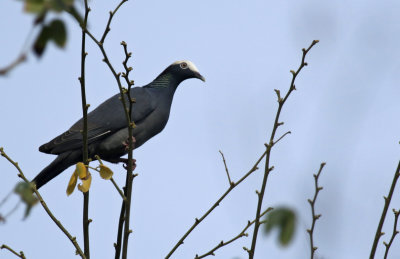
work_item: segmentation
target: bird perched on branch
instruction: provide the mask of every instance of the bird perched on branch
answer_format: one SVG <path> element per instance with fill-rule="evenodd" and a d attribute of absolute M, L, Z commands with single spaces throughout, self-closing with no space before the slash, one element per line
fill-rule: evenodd
<path fill-rule="evenodd" d="M 150 83 L 142 87 L 135 87 L 130 90 L 131 97 L 135 99 L 132 110 L 131 117 L 136 126 L 133 130 L 134 144 L 134 148 L 138 148 L 148 140 L 163 130 L 167 123 L 174 94 L 177 87 L 182 81 L 192 78 L 197 78 L 205 82 L 205 79 L 199 72 L 195 65 L 189 61 L 177 61 L 172 64 L 163 71 L 159 76 Z M 120 158 L 127 153 L 128 126 L 126 118 L 120 98 L 120 94 L 116 94 L 101 104 L 94 110 L 88 114 L 88 150 L 89 158 L 93 158 L 96 154 L 103 160 L 115 163 L 120 162 Z M 58 155 L 56 159 L 39 173 L 33 181 L 38 189 L 69 167 L 82 160 L 83 155 L 82 147 L 83 139 L 82 135 L 83 125 L 83 119 L 80 119 L 68 130 L 47 143 L 39 147 L 39 151 L 45 153 Z"/>

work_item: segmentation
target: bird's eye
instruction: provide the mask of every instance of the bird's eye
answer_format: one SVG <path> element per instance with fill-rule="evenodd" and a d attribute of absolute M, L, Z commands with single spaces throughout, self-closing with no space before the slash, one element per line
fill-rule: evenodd
<path fill-rule="evenodd" d="M 188 66 L 186 62 L 184 62 L 180 64 L 180 66 L 182 69 L 186 69 Z"/>

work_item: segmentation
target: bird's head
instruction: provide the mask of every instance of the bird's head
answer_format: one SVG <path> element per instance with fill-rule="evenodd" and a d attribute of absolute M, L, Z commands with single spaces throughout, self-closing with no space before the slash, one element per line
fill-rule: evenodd
<path fill-rule="evenodd" d="M 182 81 L 188 79 L 193 78 L 197 78 L 205 82 L 205 78 L 200 74 L 196 66 L 191 61 L 183 60 L 181 61 L 177 61 L 170 65 L 164 72 L 170 73 L 177 77 Z"/>

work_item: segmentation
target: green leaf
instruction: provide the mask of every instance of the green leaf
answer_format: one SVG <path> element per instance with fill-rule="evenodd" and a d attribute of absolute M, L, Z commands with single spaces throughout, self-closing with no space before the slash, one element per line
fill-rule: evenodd
<path fill-rule="evenodd" d="M 14 192 L 20 196 L 21 200 L 26 206 L 26 208 L 24 218 L 26 218 L 29 214 L 31 210 L 32 207 L 37 204 L 38 200 L 38 198 L 34 195 L 32 191 L 32 187 L 30 183 L 23 182 L 19 182 L 14 189 Z"/>
<path fill-rule="evenodd" d="M 67 37 L 65 24 L 64 23 L 62 20 L 56 19 L 57 20 L 53 20 L 49 26 L 49 27 L 51 31 L 51 37 L 54 41 L 58 47 L 64 47 L 66 42 Z"/>
<path fill-rule="evenodd" d="M 69 9 L 73 4 L 74 0 L 50 0 L 48 3 L 49 8 L 54 11 L 57 12 L 61 12 Z"/>
<path fill-rule="evenodd" d="M 278 228 L 279 232 L 279 242 L 282 246 L 286 246 L 290 243 L 293 238 L 295 232 L 296 224 L 296 215 L 294 211 L 289 208 L 281 207 L 273 210 L 274 211 L 269 212 L 266 218 L 265 228 L 264 229 L 266 234 L 270 233 L 273 228 Z"/>
<path fill-rule="evenodd" d="M 48 26 L 43 26 L 42 29 L 34 43 L 33 48 L 34 53 L 39 57 L 43 56 L 41 55 L 43 54 L 48 42 L 51 38 L 51 31 Z"/>
<path fill-rule="evenodd" d="M 71 6 L 70 8 L 65 11 L 67 12 L 75 18 L 75 19 L 79 24 L 79 25 L 83 24 L 84 18 L 82 16 L 77 10 L 74 6 Z"/>
<path fill-rule="evenodd" d="M 43 12 L 46 8 L 45 0 L 25 0 L 24 11 L 30 13 L 39 13 Z"/>
<path fill-rule="evenodd" d="M 49 10 L 59 13 L 63 11 L 67 11 L 73 6 L 74 0 L 25 0 L 24 10 L 29 13 L 40 13 Z"/>
<path fill-rule="evenodd" d="M 48 12 L 47 10 L 44 11 L 37 14 L 35 19 L 34 21 L 34 25 L 42 24 L 44 21 Z"/>
<path fill-rule="evenodd" d="M 40 58 L 43 54 L 48 42 L 52 39 L 56 45 L 61 48 L 65 46 L 66 40 L 67 38 L 66 29 L 65 25 L 63 21 L 58 19 L 54 19 L 49 25 L 44 25 L 35 42 L 33 46 L 33 50 L 35 54 Z"/>

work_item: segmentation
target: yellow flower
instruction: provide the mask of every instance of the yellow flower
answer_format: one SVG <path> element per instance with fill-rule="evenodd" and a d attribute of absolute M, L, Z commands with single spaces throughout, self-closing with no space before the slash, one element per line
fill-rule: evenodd
<path fill-rule="evenodd" d="M 88 174 L 86 178 L 87 179 L 80 179 L 82 180 L 82 184 L 78 184 L 78 189 L 82 192 L 88 192 L 91 185 L 91 182 L 92 178 L 90 173 L 88 171 Z"/>
<path fill-rule="evenodd" d="M 72 194 L 76 186 L 78 178 L 82 181 L 82 182 L 83 183 L 78 185 L 78 189 L 83 192 L 87 192 L 89 190 L 91 183 L 91 179 L 92 181 L 91 175 L 87 168 L 81 161 L 76 164 L 76 168 L 70 179 L 66 192 L 68 196 L 69 195 Z"/>
<path fill-rule="evenodd" d="M 106 166 L 102 164 L 100 164 L 100 168 L 99 172 L 101 177 L 106 180 L 108 180 L 112 178 L 113 174 L 112 170 Z"/>

